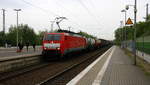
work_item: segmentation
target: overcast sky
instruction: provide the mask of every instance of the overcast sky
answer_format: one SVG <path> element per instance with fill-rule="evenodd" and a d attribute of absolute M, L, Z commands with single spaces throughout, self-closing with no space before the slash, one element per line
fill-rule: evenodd
<path fill-rule="evenodd" d="M 31 27 L 36 31 L 36 33 L 41 30 L 42 31 L 47 30 L 51 30 L 51 25 L 50 21 L 52 21 L 58 16 L 63 16 L 68 18 L 68 20 L 64 20 L 64 21 L 60 23 L 62 29 L 66 29 L 70 26 L 72 27 L 71 30 L 77 32 L 81 30 L 85 32 L 89 33 L 98 37 L 98 38 L 102 38 L 110 40 L 114 40 L 114 32 L 120 25 L 120 21 L 125 19 L 124 18 L 124 13 L 121 13 L 121 10 L 125 8 L 125 5 L 132 5 L 134 4 L 134 0 L 0 0 L 0 10 L 1 8 L 6 9 L 6 27 L 7 33 L 10 26 L 11 25 L 16 25 L 16 12 L 12 10 L 16 8 L 22 9 L 22 10 L 19 14 L 19 23 L 27 24 Z M 137 21 L 144 21 L 143 17 L 145 17 L 146 13 L 146 3 L 150 4 L 150 0 L 137 0 L 138 13 L 137 16 Z M 132 20 L 133 18 L 133 7 L 129 7 L 131 8 L 127 11 L 127 17 L 131 17 Z M 0 12 L 0 31 L 2 31 L 2 10 Z M 54 24 L 54 29 L 58 29 L 59 28 L 55 25 Z"/>

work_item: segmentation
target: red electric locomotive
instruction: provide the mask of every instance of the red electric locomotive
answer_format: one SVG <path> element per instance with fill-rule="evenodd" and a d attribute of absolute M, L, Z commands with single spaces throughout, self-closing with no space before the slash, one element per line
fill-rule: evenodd
<path fill-rule="evenodd" d="M 67 54 L 72 52 L 79 51 L 86 49 L 86 40 L 85 38 L 81 36 L 76 34 L 66 33 L 48 33 L 46 34 L 45 35 L 43 40 L 43 44 L 42 46 L 43 50 L 42 53 L 44 57 L 51 59 L 51 58 L 55 58 L 64 57 L 64 55 L 68 55 Z"/>

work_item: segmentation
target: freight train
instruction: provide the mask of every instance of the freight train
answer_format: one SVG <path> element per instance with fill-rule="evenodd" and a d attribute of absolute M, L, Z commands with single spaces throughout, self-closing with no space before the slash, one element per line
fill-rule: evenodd
<path fill-rule="evenodd" d="M 70 53 L 72 53 L 82 51 L 89 51 L 100 48 L 102 44 L 103 45 L 107 42 L 103 43 L 101 43 L 105 41 L 100 39 L 86 38 L 86 37 L 81 35 L 77 33 L 71 32 L 70 31 L 68 32 L 60 30 L 62 31 L 58 33 L 46 33 L 44 36 L 42 44 L 42 50 L 43 48 L 42 55 L 45 57 L 43 58 L 49 59 L 53 59 L 53 58 L 55 59 L 62 58 L 69 54 Z"/>

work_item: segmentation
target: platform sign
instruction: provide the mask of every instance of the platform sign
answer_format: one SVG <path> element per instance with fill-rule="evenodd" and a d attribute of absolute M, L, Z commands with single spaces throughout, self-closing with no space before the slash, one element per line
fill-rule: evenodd
<path fill-rule="evenodd" d="M 132 20 L 129 18 L 128 19 L 126 23 L 128 25 L 129 25 L 133 24 Z"/>

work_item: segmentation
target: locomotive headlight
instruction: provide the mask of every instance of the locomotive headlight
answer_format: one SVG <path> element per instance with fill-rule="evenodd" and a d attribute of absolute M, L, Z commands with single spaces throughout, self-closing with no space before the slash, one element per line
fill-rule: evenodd
<path fill-rule="evenodd" d="M 48 48 L 44 47 L 45 50 Z"/>
<path fill-rule="evenodd" d="M 60 50 L 60 47 L 55 48 L 58 50 Z"/>

